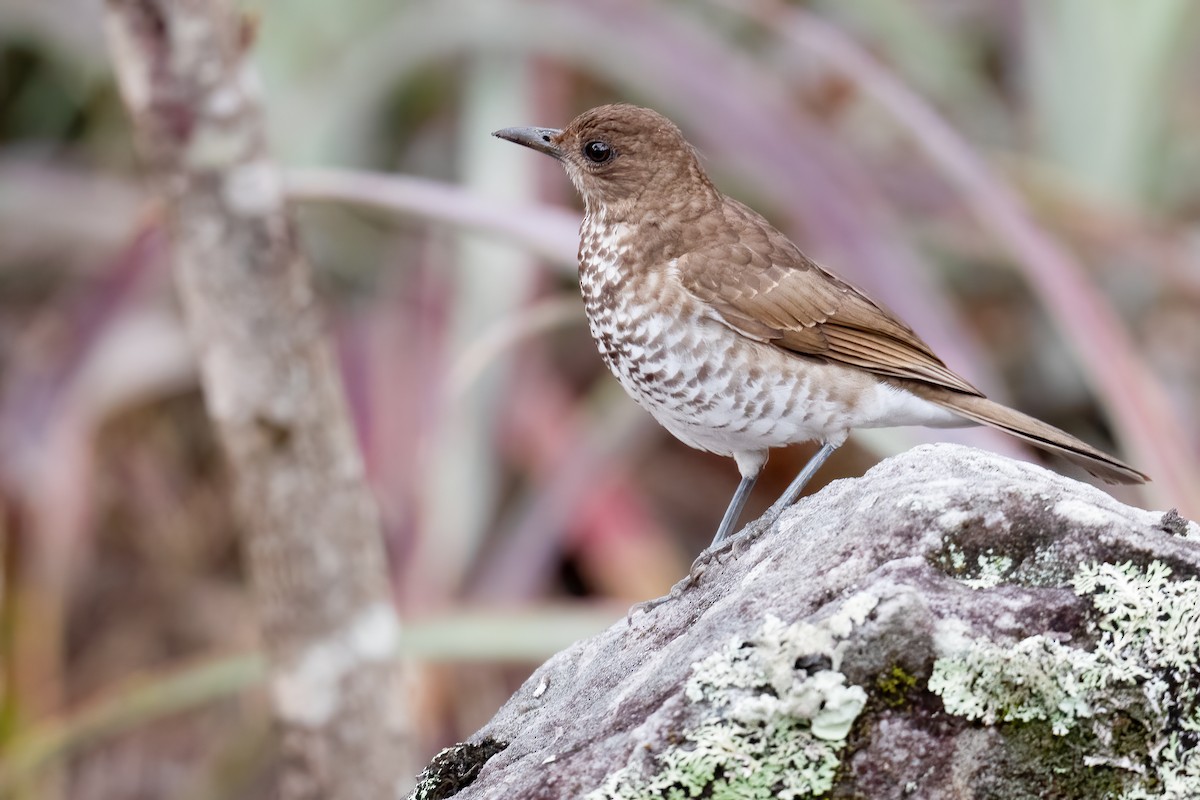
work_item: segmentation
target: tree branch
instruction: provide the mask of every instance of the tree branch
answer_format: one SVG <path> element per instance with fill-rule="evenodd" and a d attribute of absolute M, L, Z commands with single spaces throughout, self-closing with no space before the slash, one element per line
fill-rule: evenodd
<path fill-rule="evenodd" d="M 323 320 L 283 197 L 281 176 L 269 157 L 256 74 L 245 57 L 254 29 L 223 0 L 108 0 L 106 25 L 121 90 L 131 115 L 142 155 L 162 194 L 173 243 L 177 284 L 199 360 L 207 405 L 235 479 L 246 557 L 270 666 L 270 687 L 284 752 L 281 796 L 288 798 L 376 798 L 393 795 L 400 773 L 395 727 L 386 716 L 398 625 L 389 596 L 377 510 L 367 487 L 334 360 L 325 339 Z"/>

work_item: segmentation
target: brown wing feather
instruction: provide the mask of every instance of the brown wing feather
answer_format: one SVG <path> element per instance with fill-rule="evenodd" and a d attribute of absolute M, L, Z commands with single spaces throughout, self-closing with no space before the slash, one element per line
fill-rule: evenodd
<path fill-rule="evenodd" d="M 727 222 L 724 239 L 677 259 L 678 276 L 686 289 L 709 306 L 720 320 L 744 335 L 794 352 L 855 366 L 886 376 L 912 379 L 971 395 L 982 396 L 980 392 L 949 369 L 910 328 L 856 288 L 819 267 L 754 211 L 735 201 L 726 198 L 724 210 Z"/>

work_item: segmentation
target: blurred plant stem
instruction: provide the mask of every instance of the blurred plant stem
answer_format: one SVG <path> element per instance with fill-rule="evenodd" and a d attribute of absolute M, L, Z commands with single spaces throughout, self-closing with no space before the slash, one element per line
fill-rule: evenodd
<path fill-rule="evenodd" d="M 1161 159 L 1171 65 L 1179 58 L 1187 14 L 1195 12 L 1195 4 L 1182 0 L 1024 0 L 1025 77 L 1037 146 L 1045 158 L 1071 174 L 1077 182 L 1110 202 L 1140 205 L 1149 200 Z"/>
<path fill-rule="evenodd" d="M 34 153 L 4 156 L 0 150 L 0 270 L 9 270 L 28 263 L 51 262 L 61 256 L 83 271 L 94 269 L 104 261 L 96 259 L 97 253 L 109 253 L 121 246 L 137 223 L 138 216 L 146 204 L 135 182 L 116 175 L 89 170 Z"/>
<path fill-rule="evenodd" d="M 262 684 L 267 676 L 264 659 L 257 652 L 207 656 L 172 668 L 131 678 L 101 691 L 68 713 L 33 723 L 13 742 L 0 766 L 0 798 L 8 799 L 13 789 L 37 778 L 40 772 L 84 748 L 93 747 L 123 733 L 133 731 L 175 714 L 201 708 Z M 522 664 L 537 663 L 584 637 L 596 634 L 622 618 L 625 608 L 593 606 L 589 607 L 552 607 L 533 610 L 511 609 L 460 609 L 452 614 L 413 621 L 402 630 L 395 657 L 430 662 L 492 662 Z"/>
<path fill-rule="evenodd" d="M 98 279 L 58 308 L 45 309 L 17 343 L 0 396 L 0 496 L 4 517 L 4 672 L 5 688 L 0 723 L 0 747 L 6 749 L 24 722 L 59 709 L 65 697 L 67 617 L 83 553 L 90 549 L 95 471 L 90 441 L 103 416 L 89 369 L 161 262 L 163 236 L 156 224 L 140 227 L 112 258 L 104 260 Z M 19 797 L 51 798 L 58 793 L 52 783 L 44 780 L 17 793 Z M 47 330 L 59 332 L 58 347 L 47 348 L 42 340 Z"/>
<path fill-rule="evenodd" d="M 476 384 L 491 365 L 513 348 L 532 338 L 547 335 L 560 328 L 585 325 L 585 319 L 577 297 L 572 294 L 555 296 L 532 304 L 517 313 L 512 313 L 494 322 L 465 347 L 453 361 L 446 380 L 448 397 L 453 403 L 468 392 L 476 390 Z"/>
<path fill-rule="evenodd" d="M 469 564 L 476 557 L 496 507 L 500 470 L 495 439 L 508 369 L 491 369 L 479 376 L 471 392 L 446 405 L 423 450 L 429 467 L 417 568 L 424 575 L 432 575 L 448 592 L 458 586 Z M 458 149 L 463 184 L 480 194 L 525 204 L 532 198 L 534 183 L 529 160 L 497 157 L 497 146 L 489 133 L 513 120 L 530 119 L 533 107 L 529 72 L 526 59 L 504 55 L 478 55 L 469 60 L 458 132 Z M 453 277 L 445 360 L 455 359 L 485 331 L 512 315 L 529 297 L 535 272 L 527 253 L 467 234 L 460 239 Z M 448 369 L 441 378 L 429 391 L 445 391 Z"/>
<path fill-rule="evenodd" d="M 96 698 L 61 718 L 36 724 L 27 729 L 6 755 L 0 774 L 0 797 L 34 778 L 39 772 L 79 748 L 92 745 L 123 732 L 132 730 L 168 715 L 192 709 L 236 693 L 262 680 L 265 675 L 263 660 L 257 654 L 208 659 L 155 676 L 141 676 L 100 693 Z"/>
<path fill-rule="evenodd" d="M 6 761 L 23 740 L 24 730 L 30 721 L 59 707 L 63 701 L 65 594 L 65 562 L 53 549 L 38 545 L 34 532 L 40 527 L 33 520 L 32 509 L 13 494 L 1 499 L 5 521 L 3 532 L 5 536 L 3 588 L 3 663 L 0 667 L 4 691 L 0 709 L 0 749 Z M 23 776 L 10 786 L 12 800 L 48 800 L 60 794 L 61 774 L 50 773 Z"/>

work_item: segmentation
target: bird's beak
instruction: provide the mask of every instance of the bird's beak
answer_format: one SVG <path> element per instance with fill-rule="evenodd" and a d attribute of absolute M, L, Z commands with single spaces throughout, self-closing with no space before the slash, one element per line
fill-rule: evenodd
<path fill-rule="evenodd" d="M 561 134 L 561 130 L 548 128 L 525 127 L 504 128 L 493 132 L 494 136 L 522 145 L 557 158 L 561 158 L 562 152 L 556 144 L 557 137 Z"/>

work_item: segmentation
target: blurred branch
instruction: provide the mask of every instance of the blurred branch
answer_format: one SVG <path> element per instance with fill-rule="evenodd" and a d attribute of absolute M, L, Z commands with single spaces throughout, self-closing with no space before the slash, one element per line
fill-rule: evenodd
<path fill-rule="evenodd" d="M 1157 505 L 1176 505 L 1183 514 L 1200 516 L 1200 500 L 1194 490 L 1200 483 L 1200 467 L 1189 449 L 1188 428 L 1170 403 L 1157 377 L 1145 366 L 1126 333 L 1125 326 L 1089 278 L 1082 264 L 1031 220 L 1020 199 L 928 105 L 837 30 L 803 11 L 766 0 L 742 9 L 773 30 L 781 30 L 807 52 L 820 54 L 893 115 L 927 156 L 959 190 L 980 223 L 1005 245 L 1078 354 L 1084 369 L 1109 413 L 1118 438 L 1133 462 L 1150 474 L 1155 481 L 1145 489 Z M 717 1 L 732 8 L 728 0 Z"/>
<path fill-rule="evenodd" d="M 285 191 L 290 200 L 311 203 L 345 203 L 494 235 L 520 245 L 557 266 L 574 272 L 580 214 L 557 206 L 541 205 L 518 206 L 454 185 L 420 177 L 331 168 L 297 168 L 284 172 Z M 145 203 L 135 184 L 101 173 L 90 173 L 52 162 L 26 158 L 0 158 L 0 233 L 6 247 L 0 253 L 0 267 L 36 253 L 44 258 L 46 248 L 57 248 L 73 254 L 93 256 L 97 248 L 108 248 L 123 241 Z"/>
<path fill-rule="evenodd" d="M 286 188 L 289 198 L 305 202 L 338 202 L 381 209 L 393 214 L 407 215 L 426 220 L 495 234 L 520 244 L 553 263 L 574 272 L 578 240 L 579 214 L 552 206 L 531 206 L 519 207 L 454 185 L 416 177 L 334 169 L 294 169 L 286 175 Z"/>
<path fill-rule="evenodd" d="M 32 157 L 27 154 L 6 156 L 0 148 L 0 240 L 5 244 L 0 251 L 0 270 L 34 261 L 41 262 L 51 260 L 60 255 L 80 262 L 80 268 L 95 267 L 97 252 L 105 252 L 119 245 L 128 235 L 144 205 L 142 196 L 136 185 L 113 175 L 84 169 L 45 157 Z"/>
<path fill-rule="evenodd" d="M 253 592 L 269 659 L 275 716 L 281 727 L 284 764 L 279 793 L 283 798 L 380 797 L 391 794 L 406 771 L 394 721 L 388 713 L 398 623 L 389 597 L 377 510 L 367 488 L 338 376 L 281 189 L 281 178 L 269 159 L 256 77 L 245 59 L 252 28 L 220 0 L 108 0 L 106 21 L 117 77 L 145 158 L 162 192 L 174 248 L 176 279 L 199 357 L 206 401 L 235 480 Z"/>

